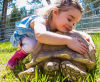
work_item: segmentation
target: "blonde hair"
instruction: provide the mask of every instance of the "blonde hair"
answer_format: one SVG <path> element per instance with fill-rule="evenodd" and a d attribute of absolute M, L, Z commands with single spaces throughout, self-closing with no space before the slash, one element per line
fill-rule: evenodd
<path fill-rule="evenodd" d="M 37 15 L 47 17 L 45 18 L 50 18 L 51 20 L 52 16 L 52 11 L 54 8 L 58 8 L 60 12 L 61 11 L 66 11 L 66 7 L 72 6 L 79 10 L 82 14 L 83 10 L 83 8 L 82 7 L 77 0 L 49 0 L 51 1 L 50 4 L 43 5 L 45 6 L 43 7 L 38 9 L 36 12 Z"/>

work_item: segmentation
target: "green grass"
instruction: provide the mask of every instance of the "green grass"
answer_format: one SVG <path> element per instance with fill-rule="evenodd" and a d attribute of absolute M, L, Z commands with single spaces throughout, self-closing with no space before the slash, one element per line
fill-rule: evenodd
<path fill-rule="evenodd" d="M 12 71 L 6 68 L 6 65 L 8 61 L 10 58 L 18 48 L 19 47 L 15 48 L 13 47 L 10 42 L 1 42 L 0 45 L 0 82 L 21 82 L 18 76 L 18 73 L 25 70 L 26 68 L 25 69 L 25 64 L 29 62 L 30 60 L 30 56 L 28 56 L 18 65 L 16 67 L 14 71 Z M 100 82 L 100 55 L 99 57 L 100 53 L 99 55 L 100 51 L 100 34 L 98 33 L 94 34 L 90 34 L 92 37 L 96 47 L 96 58 L 97 56 L 96 63 L 96 69 L 92 71 L 91 72 L 87 78 L 87 81 L 83 81 L 86 82 Z M 48 80 L 48 76 L 46 74 L 42 73 L 36 69 L 35 71 L 35 75 L 33 79 L 30 81 L 34 82 L 32 81 L 37 82 L 47 82 Z M 65 79 L 60 73 L 58 76 L 54 76 L 53 80 L 52 82 L 63 82 L 64 78 Z M 27 77 L 25 82 L 28 82 Z M 50 82 L 52 81 L 48 81 Z"/>

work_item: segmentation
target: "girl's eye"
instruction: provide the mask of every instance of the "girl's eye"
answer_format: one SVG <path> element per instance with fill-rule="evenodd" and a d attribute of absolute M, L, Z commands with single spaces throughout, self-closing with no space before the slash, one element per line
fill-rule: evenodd
<path fill-rule="evenodd" d="M 72 20 L 68 18 L 68 21 L 71 22 Z"/>

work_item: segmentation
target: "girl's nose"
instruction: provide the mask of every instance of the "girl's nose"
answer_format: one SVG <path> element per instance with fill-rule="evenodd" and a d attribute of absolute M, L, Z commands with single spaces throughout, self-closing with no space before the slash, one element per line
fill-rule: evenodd
<path fill-rule="evenodd" d="M 72 27 L 76 24 L 72 22 L 73 23 L 70 23 L 71 28 Z"/>
<path fill-rule="evenodd" d="M 70 27 L 70 31 L 71 30 L 75 27 L 75 24 L 73 22 Z"/>
<path fill-rule="evenodd" d="M 75 25 L 73 22 L 70 27 L 73 28 Z"/>

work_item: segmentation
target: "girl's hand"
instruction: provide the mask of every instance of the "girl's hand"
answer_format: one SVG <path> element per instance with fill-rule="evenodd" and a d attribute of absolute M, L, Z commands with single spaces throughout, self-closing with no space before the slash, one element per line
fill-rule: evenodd
<path fill-rule="evenodd" d="M 87 40 L 92 46 L 95 51 L 96 51 L 94 43 L 91 37 L 91 36 L 84 32 L 73 30 L 73 31 L 81 34 L 85 40 Z"/>
<path fill-rule="evenodd" d="M 83 38 L 85 38 L 92 46 L 94 50 L 96 50 L 95 47 L 94 43 L 90 35 L 86 34 L 87 33 L 82 33 Z"/>
<path fill-rule="evenodd" d="M 74 38 L 70 37 L 67 43 L 67 46 L 71 49 L 81 54 L 88 54 L 88 49 L 86 48 L 88 48 L 83 42 L 82 44 L 82 40 L 78 38 L 74 37 L 72 37 Z"/>

